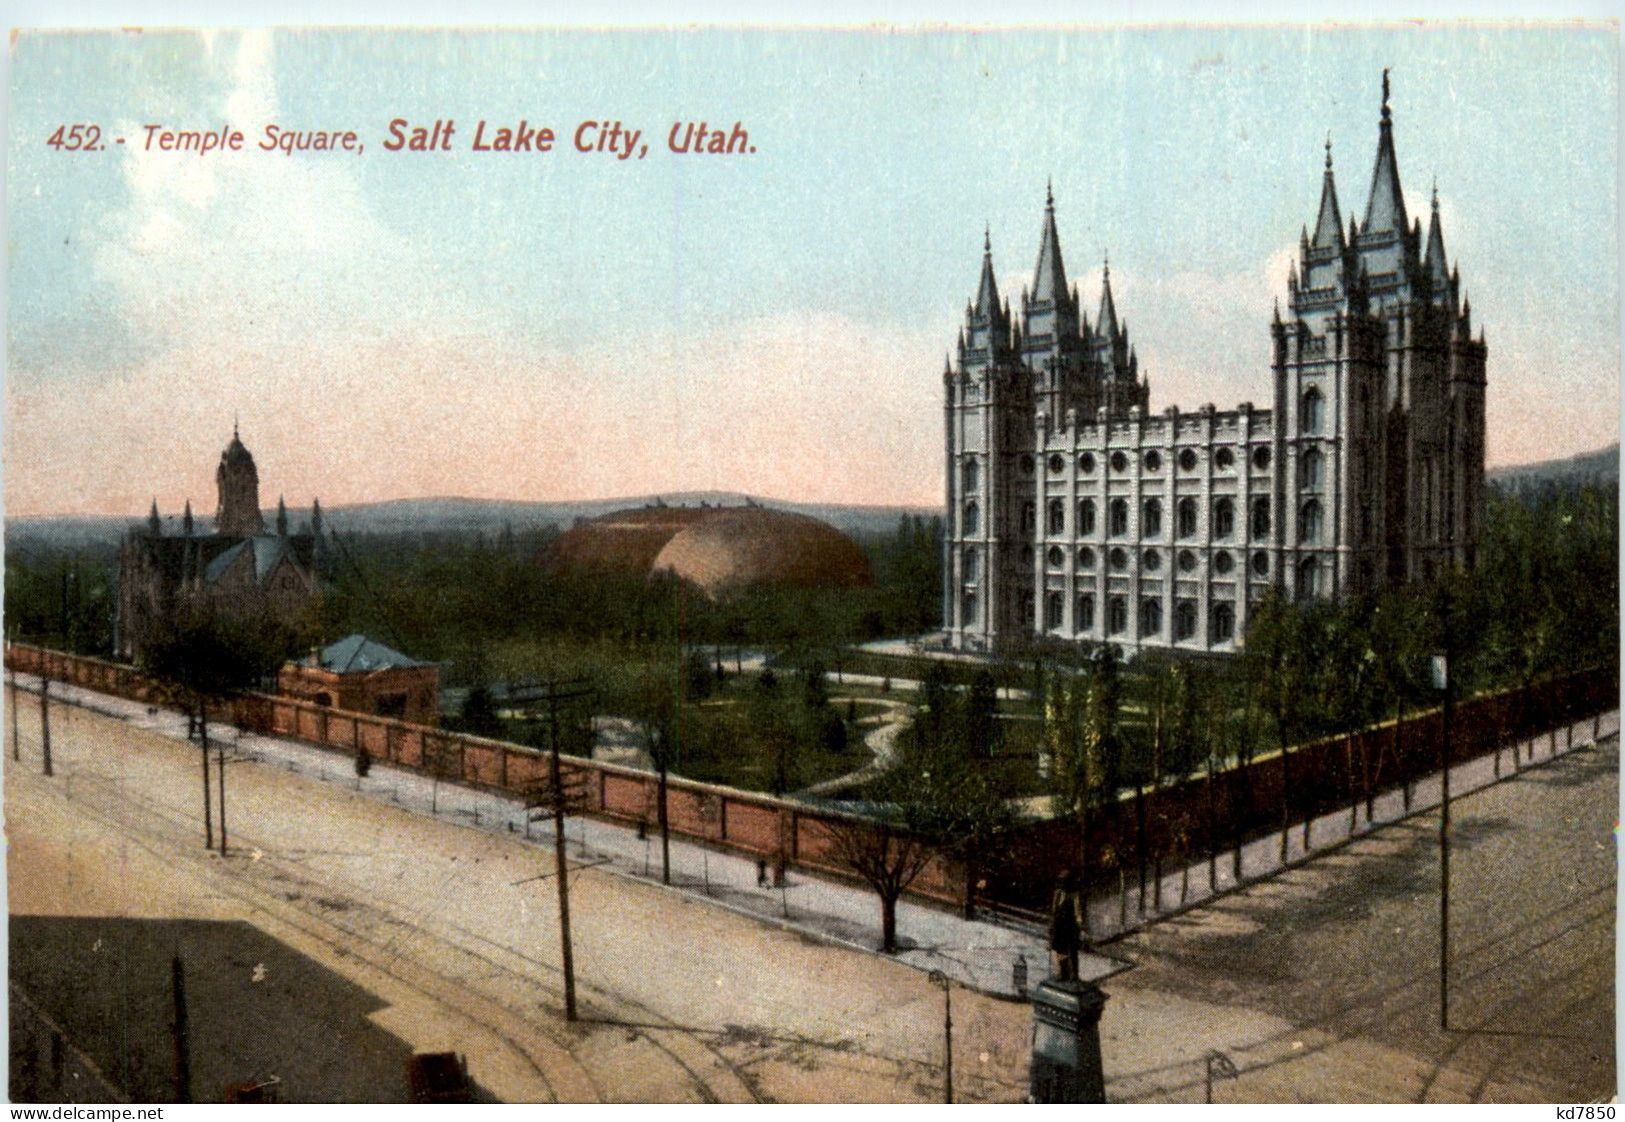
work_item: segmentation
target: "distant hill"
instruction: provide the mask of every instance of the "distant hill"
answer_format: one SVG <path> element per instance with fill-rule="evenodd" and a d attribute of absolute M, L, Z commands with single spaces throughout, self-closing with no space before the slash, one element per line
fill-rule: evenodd
<path fill-rule="evenodd" d="M 926 507 L 791 503 L 749 496 L 743 493 L 706 491 L 599 500 L 557 502 L 436 497 L 405 499 L 323 508 L 328 527 L 348 534 L 500 534 L 507 525 L 517 532 L 549 526 L 566 531 L 579 519 L 589 519 L 617 510 L 662 503 L 668 506 L 742 506 L 748 503 L 808 515 L 855 536 L 892 533 L 906 514 L 930 517 L 941 513 L 937 508 Z M 7 544 L 26 547 L 29 543 L 76 548 L 114 545 L 127 528 L 145 523 L 145 516 L 50 516 L 6 519 Z M 308 509 L 289 509 L 290 524 L 295 530 L 308 521 Z M 212 533 L 212 518 L 198 517 L 194 522 L 199 533 Z M 179 533 L 179 516 L 164 518 L 166 532 Z M 264 512 L 268 526 L 274 522 L 275 510 Z"/>
<path fill-rule="evenodd" d="M 1489 482 L 1513 493 L 1536 490 L 1549 486 L 1570 486 L 1588 484 L 1618 484 L 1620 447 L 1617 442 L 1605 448 L 1564 458 L 1489 469 L 1486 474 Z"/>

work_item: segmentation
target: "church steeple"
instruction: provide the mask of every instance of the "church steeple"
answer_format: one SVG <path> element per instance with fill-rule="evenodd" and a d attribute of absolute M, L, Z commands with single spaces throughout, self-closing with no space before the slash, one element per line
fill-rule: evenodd
<path fill-rule="evenodd" d="M 1322 196 L 1312 246 L 1319 249 L 1343 247 L 1343 228 L 1334 179 L 1330 133 L 1325 144 L 1326 149 Z"/>
<path fill-rule="evenodd" d="M 183 534 L 188 537 L 192 536 L 194 531 L 194 523 L 193 514 L 189 499 L 187 499 L 185 504 L 182 524 Z"/>
<path fill-rule="evenodd" d="M 1382 99 L 1379 143 L 1366 215 L 1361 225 L 1364 231 L 1378 233 L 1397 231 L 1403 235 L 1409 228 L 1398 172 L 1392 132 L 1391 110 L 1389 104 L 1389 71 L 1385 68 L 1383 72 Z"/>
<path fill-rule="evenodd" d="M 284 538 L 288 536 L 288 518 L 284 497 L 279 496 L 276 520 L 276 535 Z"/>
<path fill-rule="evenodd" d="M 162 531 L 162 525 L 155 497 L 153 498 L 147 522 L 149 532 L 154 535 L 159 535 Z"/>

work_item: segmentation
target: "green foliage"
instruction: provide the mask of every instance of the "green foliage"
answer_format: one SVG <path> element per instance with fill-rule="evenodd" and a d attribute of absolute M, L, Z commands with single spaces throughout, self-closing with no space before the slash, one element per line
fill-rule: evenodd
<path fill-rule="evenodd" d="M 4 579 L 4 611 L 6 632 L 11 638 L 72 652 L 106 657 L 112 650 L 115 588 L 116 553 L 108 548 L 52 548 L 37 546 L 6 549 Z"/>
<path fill-rule="evenodd" d="M 185 612 L 173 618 L 150 638 L 142 651 L 141 668 L 151 676 L 179 687 L 191 695 L 219 695 L 254 685 L 273 674 L 283 657 L 274 631 L 251 621 L 204 612 Z"/>

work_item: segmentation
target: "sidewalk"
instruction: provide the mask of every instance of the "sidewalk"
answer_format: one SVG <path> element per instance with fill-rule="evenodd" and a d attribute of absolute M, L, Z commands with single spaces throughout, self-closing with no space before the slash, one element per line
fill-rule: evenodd
<path fill-rule="evenodd" d="M 1099 945 L 1342 846 L 1351 839 L 1438 807 L 1440 786 L 1437 775 L 1416 781 L 1408 813 L 1399 789 L 1377 796 L 1369 820 L 1362 800 L 1352 829 L 1348 807 L 1310 822 L 1307 851 L 1303 824 L 1293 825 L 1283 865 L 1278 831 L 1242 846 L 1240 882 L 1233 877 L 1233 850 L 1218 854 L 1215 884 L 1208 886 L 1209 862 L 1165 866 L 1160 909 L 1152 883 L 1147 886 L 1145 910 L 1140 910 L 1137 873 L 1128 881 L 1126 902 L 1114 889 L 1090 900 L 1091 932 Z M 868 888 L 790 870 L 784 888 L 758 886 L 756 859 L 671 837 L 672 891 L 811 936 L 875 954 L 880 942 L 880 901 Z M 356 778 L 350 757 L 292 740 L 248 734 L 221 724 L 230 761 L 248 761 L 341 785 L 415 813 L 437 816 L 466 827 L 522 835 L 539 846 L 553 842 L 549 822 L 532 823 L 520 800 L 440 781 L 378 761 L 364 780 Z M 1020 998 L 1049 972 L 1045 933 L 982 920 L 967 921 L 951 911 L 905 901 L 898 904 L 899 961 L 925 971 L 940 971 L 959 984 L 999 997 Z M 659 833 L 640 838 L 632 827 L 578 816 L 565 822 L 569 854 L 582 865 L 658 885 L 661 874 Z M 54 682 L 50 697 L 182 741 L 188 732 L 186 715 Z M 1592 718 L 1521 743 L 1519 772 L 1592 744 Z M 1506 752 L 1497 778 L 1493 756 L 1481 757 L 1451 768 L 1452 801 L 1514 775 L 1511 750 Z M 1097 950 L 1079 964 L 1083 977 L 1098 981 L 1130 966 Z M 1619 734 L 1619 713 L 1613 710 L 1596 720 L 1597 739 Z M 18 688 L 37 695 L 39 679 L 19 673 Z M 1181 879 L 1188 879 L 1186 899 L 1181 900 Z"/>

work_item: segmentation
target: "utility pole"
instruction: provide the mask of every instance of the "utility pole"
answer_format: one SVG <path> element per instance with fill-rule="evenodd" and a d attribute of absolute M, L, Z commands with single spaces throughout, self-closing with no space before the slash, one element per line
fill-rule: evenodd
<path fill-rule="evenodd" d="M 213 849 L 210 780 L 208 752 L 207 715 L 207 703 L 201 692 L 197 698 L 199 731 L 201 747 L 203 791 L 203 802 L 206 842 L 206 848 Z"/>
<path fill-rule="evenodd" d="M 573 953 L 569 914 L 568 877 L 564 823 L 566 804 L 566 795 L 560 762 L 560 735 L 559 702 L 590 697 L 595 692 L 582 679 L 561 683 L 550 680 L 545 683 L 541 699 L 548 705 L 549 753 L 548 794 L 554 826 L 555 875 L 558 883 L 561 949 L 566 1021 L 578 1020 L 573 965 Z"/>
<path fill-rule="evenodd" d="M 10 686 L 10 705 L 14 761 L 20 761 L 20 740 L 18 724 L 16 672 L 14 668 L 9 670 Z"/>
<path fill-rule="evenodd" d="M 53 769 L 51 753 L 49 715 L 48 688 L 50 679 L 42 676 L 40 697 L 41 707 L 43 763 L 43 774 L 47 776 L 53 776 Z"/>
<path fill-rule="evenodd" d="M 172 985 L 173 1019 L 172 1023 L 174 1100 L 178 1102 L 187 1103 L 192 1101 L 191 1091 L 189 1024 L 186 1001 L 183 964 L 179 955 L 172 957 Z"/>
<path fill-rule="evenodd" d="M 951 1005 L 952 981 L 944 971 L 934 970 L 928 975 L 931 981 L 942 988 L 945 1002 L 944 1013 L 945 1048 L 944 1055 L 944 1102 L 950 1105 L 954 1103 L 952 1032 L 953 1027 Z"/>
<path fill-rule="evenodd" d="M 217 743 L 218 800 L 219 804 L 220 832 L 221 837 L 220 852 L 222 857 L 227 856 L 226 796 L 225 798 L 226 775 L 224 752 L 224 741 L 222 737 Z"/>
<path fill-rule="evenodd" d="M 1447 614 L 1444 653 L 1439 660 L 1439 667 L 1442 672 L 1444 692 L 1440 757 L 1441 771 L 1441 801 L 1439 839 L 1441 871 L 1440 877 L 1440 1031 L 1448 1030 L 1450 847 L 1451 812 L 1450 803 L 1450 766 L 1453 705 L 1453 689 L 1451 659 L 1451 644 Z"/>

